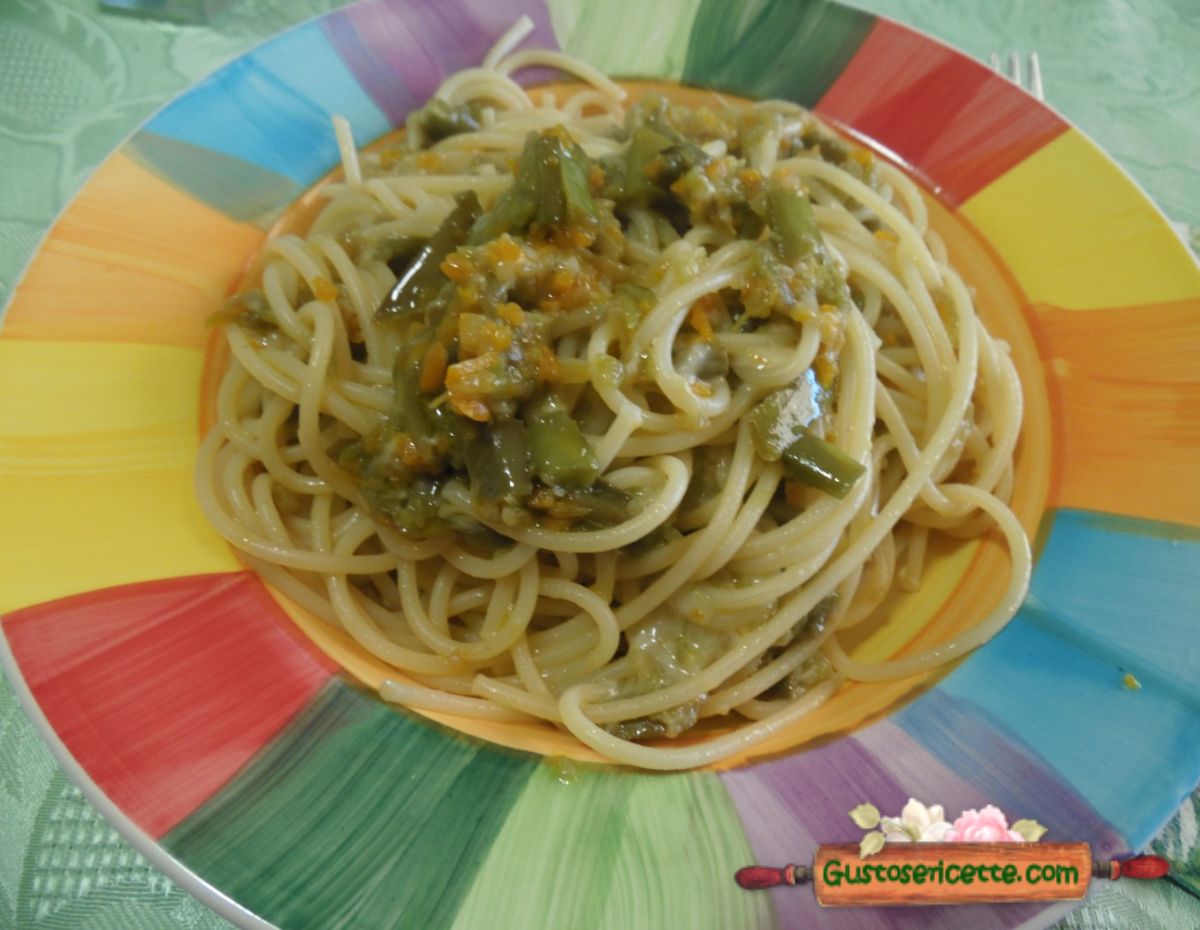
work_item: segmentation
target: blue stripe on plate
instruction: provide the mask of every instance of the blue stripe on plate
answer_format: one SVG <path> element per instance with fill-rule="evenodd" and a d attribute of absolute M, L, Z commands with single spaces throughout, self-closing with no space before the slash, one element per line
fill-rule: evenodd
<path fill-rule="evenodd" d="M 1200 529 L 1077 510 L 1058 511 L 1048 545 L 1041 555 L 1032 590 L 1031 605 L 1040 608 L 1041 622 L 1054 625 L 1056 635 L 1077 639 L 1081 645 L 1142 677 L 1165 679 L 1158 684 L 1179 690 L 1184 699 L 1200 705 Z"/>
<path fill-rule="evenodd" d="M 253 58 L 279 79 L 304 95 L 328 114 L 341 113 L 350 123 L 360 146 L 368 143 L 392 128 L 390 121 L 365 91 L 331 43 L 320 22 L 311 22 L 265 44 L 251 54 Z"/>
<path fill-rule="evenodd" d="M 360 144 L 388 129 L 388 121 L 359 86 L 315 23 L 284 34 L 254 52 L 230 63 L 163 110 L 144 127 L 151 133 L 208 149 L 280 174 L 306 188 L 337 163 L 338 153 L 330 121 L 333 112 L 342 112 L 350 120 Z"/>
<path fill-rule="evenodd" d="M 1005 630 L 940 683 L 939 692 L 972 705 L 1019 736 L 1021 742 L 1061 775 L 1136 848 L 1148 840 L 1200 779 L 1200 705 L 1194 628 L 1200 592 L 1200 541 L 1194 531 L 1149 522 L 1067 510 L 1056 513 L 1036 571 L 1029 600 Z M 907 730 L 922 712 L 927 695 L 899 716 Z M 1142 683 L 1141 690 L 1130 690 L 1122 684 L 1127 671 Z"/>

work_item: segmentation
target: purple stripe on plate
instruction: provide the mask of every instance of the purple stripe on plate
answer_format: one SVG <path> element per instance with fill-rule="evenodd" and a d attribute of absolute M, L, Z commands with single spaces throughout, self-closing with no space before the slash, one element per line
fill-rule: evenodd
<path fill-rule="evenodd" d="M 1012 819 L 1034 818 L 1047 827 L 1046 841 L 1089 842 L 1096 858 L 1109 858 L 1129 851 L 1127 840 L 1096 811 L 1078 791 L 1002 723 L 970 701 L 954 696 L 940 686 L 929 691 L 890 718 L 934 755 Z"/>
<path fill-rule="evenodd" d="M 1054 839 L 1072 840 L 1096 836 L 1119 840 L 1100 819 L 1043 769 L 1036 770 L 1013 746 L 1003 743 L 984 720 L 957 721 L 992 750 L 1010 777 L 1023 780 L 1019 788 L 999 798 L 989 793 L 990 781 L 981 787 L 969 772 L 951 770 L 907 731 L 887 720 L 809 751 L 763 763 L 720 773 L 737 809 L 758 864 L 810 863 L 820 843 L 856 842 L 864 835 L 847 813 L 863 801 L 875 804 L 885 815 L 898 816 L 910 796 L 929 804 L 942 803 L 950 820 L 966 808 L 998 803 L 1013 819 L 1032 815 L 1026 809 L 1004 808 L 1004 802 L 1024 803 L 1027 793 L 1039 791 L 1063 804 L 1072 819 L 1051 834 Z M 778 888 L 770 892 L 783 928 L 832 927 L 841 930 L 939 930 L 1009 928 L 1034 920 L 1045 906 L 1027 904 L 918 908 L 820 909 L 810 888 Z"/>
<path fill-rule="evenodd" d="M 494 42 L 525 13 L 534 21 L 535 29 L 525 42 L 525 47 L 558 48 L 547 9 L 539 0 L 371 0 L 331 13 L 322 24 L 330 41 L 374 101 L 387 115 L 394 126 L 401 126 L 408 112 L 424 103 L 445 77 L 459 69 L 478 66 Z"/>
<path fill-rule="evenodd" d="M 875 756 L 886 761 L 893 778 L 907 789 L 905 800 L 914 797 L 927 805 L 940 804 L 951 821 L 959 812 L 973 808 L 977 809 L 994 801 L 983 790 L 950 769 L 911 735 L 893 722 L 884 720 L 855 734 L 855 739 Z M 899 814 L 899 809 L 885 813 Z"/>

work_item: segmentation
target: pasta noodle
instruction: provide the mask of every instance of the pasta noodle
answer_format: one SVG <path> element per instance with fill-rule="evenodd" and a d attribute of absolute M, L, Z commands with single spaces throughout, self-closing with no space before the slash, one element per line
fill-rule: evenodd
<path fill-rule="evenodd" d="M 518 22 L 479 67 L 454 74 L 410 121 L 404 143 L 357 153 L 345 120 L 334 121 L 345 170 L 307 234 L 269 241 L 260 285 L 220 311 L 232 356 L 197 466 L 198 495 L 210 521 L 266 580 L 398 671 L 380 695 L 411 707 L 502 721 L 550 721 L 609 759 L 652 769 L 690 768 L 741 752 L 821 705 L 846 680 L 884 680 L 922 673 L 986 641 L 1012 616 L 1028 587 L 1030 544 L 1008 505 L 1023 401 L 1007 346 L 989 336 L 927 218 L 921 194 L 903 173 L 839 139 L 801 108 L 779 101 L 689 110 L 650 96 L 634 103 L 606 77 L 558 52 L 515 51 L 530 30 Z M 919 585 L 931 535 L 976 536 L 996 526 L 1011 552 L 1011 580 L 1003 599 L 963 637 L 919 655 L 869 666 L 846 655 L 837 633 L 872 617 L 891 589 Z M 562 104 L 528 93 L 509 75 L 527 66 L 561 68 L 588 86 Z M 706 740 L 663 743 L 709 718 L 739 722 Z"/>

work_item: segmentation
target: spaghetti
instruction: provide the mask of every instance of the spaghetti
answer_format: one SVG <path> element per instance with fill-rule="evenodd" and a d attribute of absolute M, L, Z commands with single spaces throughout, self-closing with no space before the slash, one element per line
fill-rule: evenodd
<path fill-rule="evenodd" d="M 199 495 L 208 518 L 266 580 L 398 670 L 380 694 L 408 706 L 500 720 L 549 720 L 612 760 L 659 770 L 694 767 L 740 752 L 821 705 L 845 679 L 880 680 L 922 673 L 988 640 L 1014 613 L 1027 587 L 1031 558 L 1025 534 L 1008 506 L 1023 401 L 1007 347 L 987 334 L 927 218 L 920 192 L 902 173 L 833 135 L 803 109 L 783 102 L 687 109 L 649 95 L 626 109 L 623 91 L 587 66 L 554 52 L 514 51 L 528 30 L 518 23 L 479 67 L 454 74 L 410 121 L 404 144 L 358 154 L 344 120 L 335 125 L 345 173 L 305 237 L 281 236 L 268 243 L 260 288 L 236 296 L 221 313 L 232 357 L 197 468 Z M 976 537 L 996 525 L 1011 549 L 1012 579 L 1001 602 L 963 638 L 901 661 L 865 666 L 839 648 L 838 633 L 872 616 L 892 588 L 918 586 L 930 534 Z M 528 65 L 562 68 L 588 85 L 564 103 L 528 93 L 509 76 Z M 663 743 L 709 718 L 739 723 L 705 740 Z"/>

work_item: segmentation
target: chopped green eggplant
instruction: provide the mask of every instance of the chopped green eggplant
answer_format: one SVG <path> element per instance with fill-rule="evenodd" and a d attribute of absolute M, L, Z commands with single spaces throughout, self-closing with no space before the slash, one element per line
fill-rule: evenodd
<path fill-rule="evenodd" d="M 264 338 L 277 329 L 274 315 L 262 291 L 255 289 L 236 294 L 227 299 L 221 309 L 210 315 L 206 322 L 213 327 L 233 323 L 258 336 Z"/>
<path fill-rule="evenodd" d="M 562 129 L 528 134 L 513 184 L 497 201 L 493 208 L 475 221 L 468 241 L 473 245 L 485 243 L 505 233 L 521 233 L 534 221 L 548 228 L 597 219 L 598 213 L 590 192 L 588 177 L 589 161 L 583 151 Z"/>
<path fill-rule="evenodd" d="M 470 190 L 456 196 L 456 205 L 381 303 L 376 313 L 376 319 L 382 321 L 403 317 L 423 309 L 429 305 L 448 282 L 440 267 L 444 259 L 466 240 L 472 225 L 479 216 L 481 209 L 476 193 Z"/>
<path fill-rule="evenodd" d="M 406 122 L 407 132 L 418 134 L 423 146 L 451 136 L 480 129 L 480 124 L 474 104 L 453 105 L 436 98 L 424 107 L 410 114 Z"/>
<path fill-rule="evenodd" d="M 697 448 L 693 454 L 693 466 L 691 479 L 688 489 L 681 506 L 685 510 L 698 506 L 718 495 L 727 482 L 732 456 L 732 447 L 704 445 Z"/>
<path fill-rule="evenodd" d="M 476 547 L 486 552 L 495 552 L 513 545 L 514 541 L 471 517 L 459 513 L 446 518 L 447 525 L 452 532 L 460 535 Z"/>
<path fill-rule="evenodd" d="M 632 334 L 637 328 L 643 318 L 653 307 L 657 299 L 653 291 L 648 288 L 634 284 L 620 284 L 615 289 L 612 302 L 609 306 L 609 318 L 618 331 L 627 334 Z"/>
<path fill-rule="evenodd" d="M 621 193 L 624 198 L 632 200 L 646 199 L 655 187 L 647 173 L 648 167 L 655 158 L 672 145 L 672 140 L 651 128 L 643 126 L 635 129 L 625 154 L 624 173 L 624 184 Z"/>
<path fill-rule="evenodd" d="M 619 681 L 619 697 L 633 697 L 685 681 L 710 665 L 730 648 L 730 634 L 713 631 L 665 612 L 649 617 L 627 631 L 627 675 Z M 673 738 L 693 726 L 698 719 L 698 701 L 637 718 L 605 725 L 605 729 L 626 739 L 637 740 L 662 736 Z"/>
<path fill-rule="evenodd" d="M 782 458 L 786 474 L 836 498 L 843 499 L 865 470 L 864 466 L 830 443 L 804 430 L 802 435 L 784 450 Z"/>
<path fill-rule="evenodd" d="M 555 137 L 549 137 L 547 162 L 550 175 L 546 183 L 562 187 L 564 208 L 563 213 L 541 218 L 545 225 L 561 225 L 570 222 L 580 222 L 586 219 L 597 220 L 599 215 L 591 194 L 588 176 L 589 162 L 585 153 L 573 140 L 564 135 Z"/>
<path fill-rule="evenodd" d="M 441 482 L 433 479 L 425 478 L 418 478 L 408 485 L 404 493 L 405 500 L 401 506 L 389 508 L 386 512 L 398 529 L 412 533 L 425 533 L 437 526 L 441 499 Z"/>
<path fill-rule="evenodd" d="M 351 444 L 339 454 L 339 462 L 358 476 L 360 489 L 373 514 L 384 523 L 410 535 L 425 537 L 448 529 L 440 518 L 442 506 L 440 479 L 414 474 L 378 443 L 381 437 L 376 435 Z"/>
<path fill-rule="evenodd" d="M 629 519 L 632 499 L 629 494 L 599 479 L 586 488 L 565 490 L 564 496 L 567 500 L 587 508 L 587 515 L 580 522 L 579 529 L 600 529 L 619 524 Z"/>
<path fill-rule="evenodd" d="M 792 289 L 789 269 L 775 252 L 765 244 L 756 243 L 752 260 L 752 273 L 746 285 L 738 290 L 745 311 L 749 317 L 765 320 L 778 310 L 786 311 L 796 305 L 797 298 Z"/>
<path fill-rule="evenodd" d="M 647 166 L 646 171 L 651 181 L 659 188 L 665 190 L 670 188 L 672 184 L 694 167 L 706 164 L 710 159 L 701 148 L 689 142 L 680 142 L 672 145 L 658 154 Z"/>
<path fill-rule="evenodd" d="M 566 410 L 557 409 L 530 420 L 528 430 L 531 461 L 534 473 L 548 485 L 570 488 L 584 488 L 592 484 L 599 475 L 600 467 L 594 451 L 570 414 Z"/>
<path fill-rule="evenodd" d="M 372 244 L 371 256 L 386 263 L 391 271 L 399 277 L 407 270 L 411 261 L 423 246 L 423 241 L 415 237 L 398 235 L 393 235 L 377 238 Z"/>
<path fill-rule="evenodd" d="M 814 124 L 803 132 L 801 139 L 802 144 L 808 148 L 817 148 L 822 158 L 833 164 L 839 164 L 847 159 L 851 153 L 849 147 L 839 139 L 821 130 Z"/>
<path fill-rule="evenodd" d="M 450 409 L 448 405 L 442 404 L 427 409 L 427 416 L 431 431 L 429 441 L 434 442 L 437 437 L 445 437 L 445 455 L 452 467 L 460 470 L 466 467 L 466 458 L 469 447 L 478 437 L 480 427 L 478 425 Z"/>
<path fill-rule="evenodd" d="M 767 461 L 777 461 L 783 453 L 822 413 L 827 399 L 826 393 L 820 386 L 813 370 L 809 369 L 789 387 L 779 389 L 768 395 L 751 410 L 749 417 L 752 437 L 759 455 Z"/>
<path fill-rule="evenodd" d="M 638 557 L 648 554 L 659 548 L 683 537 L 682 533 L 673 526 L 664 524 L 657 529 L 635 541 L 623 547 L 621 551 L 629 556 Z"/>
<path fill-rule="evenodd" d="M 823 244 L 811 202 L 802 193 L 779 186 L 770 188 L 767 198 L 769 224 L 779 239 L 784 260 L 793 264 L 817 252 Z"/>
<path fill-rule="evenodd" d="M 775 700 L 796 700 L 815 687 L 828 679 L 832 673 L 832 667 L 828 659 L 821 652 L 809 658 L 799 667 L 769 689 L 765 697 Z"/>
<path fill-rule="evenodd" d="M 532 489 L 529 458 L 529 445 L 526 427 L 520 421 L 510 420 L 494 425 L 469 445 L 466 454 L 466 464 L 473 492 L 479 501 L 516 503 L 528 496 Z"/>
<path fill-rule="evenodd" d="M 469 235 L 469 244 L 478 245 L 492 240 L 507 232 L 519 232 L 524 230 L 537 214 L 540 195 L 538 165 L 538 134 L 531 132 L 526 139 L 513 183 L 498 199 L 491 209 L 476 219 Z"/>
<path fill-rule="evenodd" d="M 434 425 L 428 408 L 418 389 L 418 378 L 412 366 L 405 363 L 402 357 L 398 357 L 393 370 L 393 399 L 392 418 L 399 430 L 413 437 L 432 435 L 434 429 Z"/>

